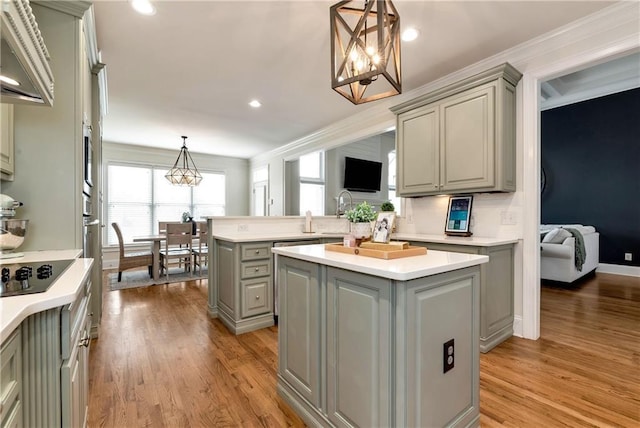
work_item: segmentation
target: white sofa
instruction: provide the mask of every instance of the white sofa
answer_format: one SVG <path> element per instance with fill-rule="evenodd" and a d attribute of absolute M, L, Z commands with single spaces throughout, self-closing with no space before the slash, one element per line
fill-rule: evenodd
<path fill-rule="evenodd" d="M 593 271 L 598 267 L 599 259 L 599 234 L 593 226 L 585 226 L 578 224 L 565 224 L 563 225 L 541 225 L 540 228 L 541 237 L 543 233 L 550 236 L 552 242 L 541 242 L 540 270 L 542 279 L 571 283 L 585 275 Z M 581 270 L 577 269 L 574 262 L 575 256 L 575 238 L 572 236 L 566 236 L 568 232 L 556 229 L 571 228 L 578 230 L 582 234 L 586 251 L 585 260 Z"/>

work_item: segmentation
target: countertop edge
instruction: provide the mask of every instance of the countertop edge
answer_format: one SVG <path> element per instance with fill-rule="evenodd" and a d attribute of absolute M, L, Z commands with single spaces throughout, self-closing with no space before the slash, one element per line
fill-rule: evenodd
<path fill-rule="evenodd" d="M 33 314 L 57 307 L 63 306 L 72 302 L 76 299 L 81 289 L 81 285 L 85 283 L 90 274 L 94 259 L 86 258 L 76 258 L 74 261 L 46 292 L 28 295 L 5 297 L 0 298 L 0 318 L 2 323 L 0 327 L 0 343 L 4 342 L 19 325 L 28 317 Z"/>

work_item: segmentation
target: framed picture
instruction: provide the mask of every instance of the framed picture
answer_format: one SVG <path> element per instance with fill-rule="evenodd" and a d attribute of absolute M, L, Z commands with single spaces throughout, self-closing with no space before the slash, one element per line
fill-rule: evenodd
<path fill-rule="evenodd" d="M 379 212 L 377 218 L 373 232 L 372 241 L 380 243 L 388 243 L 390 240 L 391 234 L 395 220 L 395 212 Z"/>
<path fill-rule="evenodd" d="M 470 236 L 470 222 L 473 196 L 461 196 L 459 197 L 450 197 L 449 202 L 445 230 L 445 235 L 466 236 Z"/>

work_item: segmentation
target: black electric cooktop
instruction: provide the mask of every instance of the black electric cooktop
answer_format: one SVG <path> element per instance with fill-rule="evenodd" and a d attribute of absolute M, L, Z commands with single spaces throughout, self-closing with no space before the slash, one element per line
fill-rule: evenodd
<path fill-rule="evenodd" d="M 4 297 L 45 292 L 51 287 L 60 275 L 75 261 L 73 260 L 61 260 L 41 262 L 2 264 L 0 266 L 1 279 L 0 292 L 0 297 Z"/>

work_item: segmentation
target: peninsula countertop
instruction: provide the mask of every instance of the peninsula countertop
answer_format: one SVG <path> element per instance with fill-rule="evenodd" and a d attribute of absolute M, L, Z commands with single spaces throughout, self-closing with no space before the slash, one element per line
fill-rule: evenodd
<path fill-rule="evenodd" d="M 75 259 L 73 263 L 60 275 L 46 292 L 0 298 L 0 343 L 5 340 L 22 321 L 32 314 L 70 303 L 76 299 L 82 285 L 89 275 L 93 262 L 92 258 L 77 258 L 82 254 L 81 250 L 75 249 L 71 250 L 58 250 L 25 252 L 23 257 L 1 260 L 0 265 L 7 264 L 32 263 L 59 260 L 66 260 Z"/>
<path fill-rule="evenodd" d="M 217 233 L 214 231 L 212 235 L 214 239 L 218 239 L 231 242 L 282 241 L 288 241 L 342 238 L 348 233 L 342 232 L 313 232 L 309 233 L 299 232 L 266 232 L 258 233 L 236 232 L 221 232 Z M 464 237 L 430 234 L 421 234 L 393 233 L 390 238 L 395 241 L 416 241 L 420 242 L 459 245 L 481 247 L 489 247 L 516 243 L 519 239 L 510 238 L 470 237 Z"/>
<path fill-rule="evenodd" d="M 394 280 L 405 281 L 483 264 L 489 261 L 488 256 L 429 250 L 426 255 L 422 255 L 388 260 L 358 255 L 347 254 L 328 250 L 321 244 L 287 247 L 277 247 L 272 249 L 273 253 L 284 256 L 376 276 Z"/>

